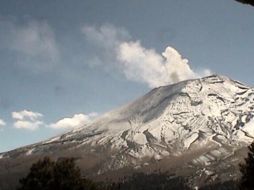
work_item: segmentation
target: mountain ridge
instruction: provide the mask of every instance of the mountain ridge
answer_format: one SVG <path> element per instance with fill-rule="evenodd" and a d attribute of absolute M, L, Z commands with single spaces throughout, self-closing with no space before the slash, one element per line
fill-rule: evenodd
<path fill-rule="evenodd" d="M 227 77 L 218 75 L 213 75 L 203 78 L 184 81 L 179 83 L 161 87 L 152 90 L 145 95 L 130 103 L 112 111 L 104 114 L 89 124 L 48 140 L 1 154 L 0 163 L 6 161 L 15 163 L 15 159 L 26 160 L 44 155 L 49 155 L 54 157 L 69 156 L 76 157 L 81 167 L 93 176 L 102 175 L 127 168 L 132 170 L 147 169 L 156 166 L 157 169 L 166 168 L 180 175 L 192 176 L 193 184 L 200 182 L 200 176 L 204 176 L 210 180 L 223 179 L 230 174 L 232 179 L 238 176 L 236 169 L 238 164 L 244 156 L 244 148 L 253 141 L 254 135 L 254 89 L 247 86 L 237 81 L 232 80 Z"/>

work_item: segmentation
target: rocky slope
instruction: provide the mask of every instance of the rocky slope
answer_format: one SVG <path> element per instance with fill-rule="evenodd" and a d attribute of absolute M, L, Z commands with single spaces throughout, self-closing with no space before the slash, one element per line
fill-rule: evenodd
<path fill-rule="evenodd" d="M 54 157 L 69 156 L 76 157 L 79 165 L 88 175 L 112 175 L 118 171 L 123 175 L 124 171 L 142 170 L 149 171 L 156 169 L 169 170 L 180 175 L 189 176 L 191 183 L 196 186 L 203 181 L 226 180 L 238 177 L 237 166 L 245 154 L 245 147 L 253 141 L 254 135 L 254 89 L 223 76 L 213 75 L 205 78 L 185 81 L 175 84 L 154 89 L 144 96 L 129 104 L 105 114 L 85 126 L 49 140 L 1 154 L 0 165 L 1 172 L 0 179 L 1 184 L 1 175 L 6 175 L 7 171 L 18 175 L 25 170 L 25 165 L 43 155 L 50 155 Z M 8 162 L 8 168 L 4 166 Z"/>

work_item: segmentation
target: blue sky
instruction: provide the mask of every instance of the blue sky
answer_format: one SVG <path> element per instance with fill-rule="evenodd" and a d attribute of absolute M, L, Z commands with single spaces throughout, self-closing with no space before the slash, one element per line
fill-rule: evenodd
<path fill-rule="evenodd" d="M 89 122 L 95 117 L 109 110 L 126 103 L 142 95 L 154 87 L 168 84 L 182 80 L 206 75 L 210 73 L 219 73 L 253 86 L 254 80 L 253 74 L 254 68 L 254 11 L 253 7 L 240 4 L 232 0 L 215 0 L 211 1 L 197 0 L 156 0 L 132 0 L 124 1 L 110 0 L 106 1 L 92 0 L 42 0 L 28 0 L 24 1 L 14 0 L 0 0 L 0 84 L 2 88 L 0 92 L 0 152 L 8 150 L 45 139 Z"/>

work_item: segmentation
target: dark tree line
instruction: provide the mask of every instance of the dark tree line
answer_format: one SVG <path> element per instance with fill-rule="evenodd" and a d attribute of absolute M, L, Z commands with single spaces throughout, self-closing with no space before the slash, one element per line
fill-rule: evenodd
<path fill-rule="evenodd" d="M 82 177 L 80 170 L 75 164 L 74 160 L 69 158 L 64 158 L 53 162 L 50 158 L 46 157 L 31 166 L 30 171 L 26 177 L 20 180 L 20 186 L 17 190 L 167 190 L 169 189 L 174 190 L 183 189 L 181 190 L 189 189 L 184 178 L 159 172 L 150 174 L 138 173 L 132 175 L 132 176 L 123 178 L 120 182 L 114 183 L 96 183 L 92 181 Z"/>
<path fill-rule="evenodd" d="M 172 175 L 166 172 L 162 173 L 158 172 L 156 173 L 147 174 L 143 173 L 136 173 L 129 177 L 122 180 L 122 182 L 116 183 L 111 185 L 109 189 L 112 190 L 180 190 L 178 189 L 185 190 L 190 190 L 190 189 L 187 184 L 187 181 L 182 177 Z"/>
<path fill-rule="evenodd" d="M 221 182 L 213 184 L 206 185 L 201 187 L 201 188 L 198 189 L 201 190 L 239 190 L 239 186 L 237 181 L 227 181 L 225 182 Z"/>
<path fill-rule="evenodd" d="M 17 190 L 96 190 L 96 185 L 92 181 L 82 178 L 80 170 L 75 164 L 74 159 L 70 158 L 65 158 L 57 160 L 56 162 L 51 160 L 49 157 L 46 157 L 34 164 L 32 166 L 28 175 L 24 178 L 20 180 L 20 186 Z"/>
<path fill-rule="evenodd" d="M 253 6 L 254 6 L 254 0 L 235 0 L 237 1 L 245 4 L 249 4 Z"/>
<path fill-rule="evenodd" d="M 240 182 L 240 189 L 243 190 L 253 190 L 254 188 L 254 143 L 253 143 L 248 147 L 249 151 L 247 158 L 245 158 L 245 162 L 244 164 L 240 164 L 240 170 L 242 174 L 242 176 Z"/>
<path fill-rule="evenodd" d="M 64 158 L 54 161 L 47 157 L 32 165 L 30 171 L 26 177 L 20 180 L 20 186 L 17 190 L 179 190 L 177 189 L 185 190 L 189 190 L 187 182 L 184 178 L 167 173 L 158 172 L 149 174 L 141 173 L 136 173 L 131 176 L 123 178 L 123 179 L 116 183 L 97 183 L 82 177 L 80 169 L 75 164 L 74 159 L 68 158 Z M 243 190 L 254 190 L 254 142 L 249 147 L 249 153 L 243 164 L 240 164 L 240 170 L 242 175 L 239 181 L 231 181 L 209 185 L 199 188 L 202 190 L 234 190 L 238 189 Z"/>

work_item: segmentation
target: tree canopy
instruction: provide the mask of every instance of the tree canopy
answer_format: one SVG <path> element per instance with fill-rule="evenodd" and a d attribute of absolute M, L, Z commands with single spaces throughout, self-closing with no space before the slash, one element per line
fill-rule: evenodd
<path fill-rule="evenodd" d="M 254 188 L 254 154 L 254 143 L 253 143 L 248 147 L 249 151 L 247 158 L 245 158 L 245 162 L 244 164 L 240 164 L 240 170 L 242 174 L 242 176 L 240 182 L 240 189 L 245 190 L 253 190 Z"/>
<path fill-rule="evenodd" d="M 92 182 L 86 179 L 82 178 L 80 170 L 75 164 L 74 159 L 66 158 L 60 159 L 56 161 L 52 161 L 49 157 L 46 157 L 34 164 L 32 166 L 28 175 L 24 178 L 20 180 L 21 187 L 18 188 L 18 190 L 75 190 L 94 190 L 95 186 Z"/>

